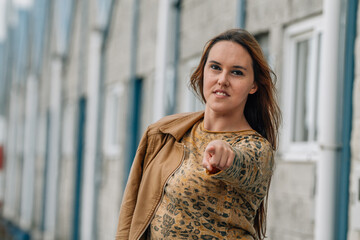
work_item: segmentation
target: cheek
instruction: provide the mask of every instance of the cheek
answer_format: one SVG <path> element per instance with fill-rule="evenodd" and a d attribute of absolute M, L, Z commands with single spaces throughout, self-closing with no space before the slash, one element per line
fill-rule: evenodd
<path fill-rule="evenodd" d="M 237 86 L 237 88 L 236 94 L 239 98 L 243 99 L 242 100 L 247 98 L 251 91 L 252 87 L 248 85 L 241 85 Z"/>
<path fill-rule="evenodd" d="M 211 84 L 210 78 L 209 78 L 208 74 L 204 74 L 203 81 L 203 92 L 205 93 L 207 91 Z"/>
<path fill-rule="evenodd" d="M 209 92 L 209 88 L 208 84 L 204 79 L 202 93 L 205 98 L 207 98 L 208 92 Z"/>
<path fill-rule="evenodd" d="M 205 71 L 203 77 L 203 81 L 204 87 L 205 85 L 210 86 L 216 83 L 217 82 L 216 77 L 211 71 Z"/>

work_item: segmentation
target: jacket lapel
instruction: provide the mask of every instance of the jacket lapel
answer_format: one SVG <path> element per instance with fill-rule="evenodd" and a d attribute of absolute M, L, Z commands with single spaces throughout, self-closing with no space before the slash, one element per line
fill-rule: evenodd
<path fill-rule="evenodd" d="M 179 141 L 192 126 L 197 122 L 204 117 L 204 112 L 202 111 L 200 112 L 190 113 L 186 113 L 182 116 L 177 118 L 172 121 L 170 121 L 159 128 L 159 130 L 165 134 L 169 134 L 173 136 L 176 140 L 177 141 Z"/>

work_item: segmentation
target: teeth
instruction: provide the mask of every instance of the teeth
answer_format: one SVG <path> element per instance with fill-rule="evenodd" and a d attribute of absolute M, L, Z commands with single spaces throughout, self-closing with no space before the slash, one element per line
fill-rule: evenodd
<path fill-rule="evenodd" d="M 226 96 L 228 94 L 221 92 L 216 92 L 217 95 Z"/>

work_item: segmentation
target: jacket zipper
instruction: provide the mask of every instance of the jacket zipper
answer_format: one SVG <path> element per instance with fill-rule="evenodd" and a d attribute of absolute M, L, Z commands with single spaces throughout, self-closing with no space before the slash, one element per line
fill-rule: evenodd
<path fill-rule="evenodd" d="M 183 143 L 183 155 L 180 163 L 170 175 L 169 175 L 164 184 L 162 187 L 162 193 L 160 198 L 155 209 L 154 210 L 151 217 L 145 227 L 142 231 L 140 235 L 135 239 L 139 240 L 141 240 L 140 239 L 146 230 L 149 226 L 151 222 L 154 217 L 154 215 L 159 207 L 164 196 L 165 187 L 173 174 L 180 168 L 183 163 L 185 156 L 185 149 L 186 147 Z"/>

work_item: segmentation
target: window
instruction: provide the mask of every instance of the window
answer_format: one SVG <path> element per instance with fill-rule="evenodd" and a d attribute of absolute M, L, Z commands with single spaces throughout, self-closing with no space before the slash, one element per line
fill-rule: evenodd
<path fill-rule="evenodd" d="M 184 72 L 187 78 L 185 80 L 181 81 L 180 82 L 180 91 L 178 92 L 180 101 L 179 102 L 179 106 L 180 112 L 193 112 L 197 111 L 204 110 L 204 105 L 200 99 L 200 97 L 196 95 L 196 94 L 189 85 L 189 79 L 191 75 L 199 63 L 200 61 L 200 57 L 196 57 L 192 59 L 191 59 L 185 64 L 185 68 Z"/>
<path fill-rule="evenodd" d="M 258 42 L 261 47 L 263 53 L 265 57 L 268 62 L 269 66 L 273 69 L 274 69 L 274 58 L 271 54 L 270 52 L 269 39 L 269 34 L 268 32 L 264 32 L 262 33 L 256 34 L 254 37 Z"/>
<path fill-rule="evenodd" d="M 268 32 L 264 33 L 261 33 L 257 34 L 254 36 L 255 38 L 258 42 L 262 49 L 263 53 L 267 60 L 268 62 L 270 59 L 269 42 L 269 36 Z"/>
<path fill-rule="evenodd" d="M 111 10 L 112 0 L 97 0 L 98 12 L 98 22 L 100 26 L 101 27 L 102 27 L 106 26 L 110 13 Z"/>
<path fill-rule="evenodd" d="M 156 62 L 157 62 L 156 67 L 154 88 L 158 94 L 155 95 L 154 102 L 153 121 L 155 121 L 166 115 L 172 114 L 176 112 L 176 93 L 178 72 L 180 28 L 181 0 L 163 0 L 159 2 L 158 26 Z"/>
<path fill-rule="evenodd" d="M 69 40 L 70 32 L 72 17 L 73 6 L 74 2 L 71 0 L 58 0 L 55 2 L 56 16 L 56 22 L 57 26 L 56 28 L 58 36 L 57 35 L 58 42 L 57 40 L 58 45 L 57 46 L 60 53 L 66 53 L 68 49 Z"/>
<path fill-rule="evenodd" d="M 318 122 L 318 88 L 320 67 L 321 25 L 321 17 L 316 17 L 290 26 L 285 29 L 284 40 L 284 74 L 282 80 L 282 103 L 284 118 L 284 126 L 281 139 L 281 152 L 286 159 L 293 160 L 315 160 L 318 152 L 317 136 Z"/>
<path fill-rule="evenodd" d="M 75 128 L 74 123 L 75 125 L 74 119 L 75 121 L 75 108 L 74 104 L 70 103 L 65 104 L 65 105 L 62 124 L 63 124 L 62 135 L 62 154 L 63 154 L 68 157 L 72 155 L 74 151 L 75 141 L 74 143 L 75 137 L 75 133 L 74 135 Z"/>
<path fill-rule="evenodd" d="M 120 150 L 120 135 L 119 130 L 120 98 L 123 91 L 122 86 L 117 85 L 115 86 L 110 86 L 107 92 L 105 107 L 106 107 L 105 111 L 104 132 L 104 153 L 109 156 L 118 155 Z"/>

